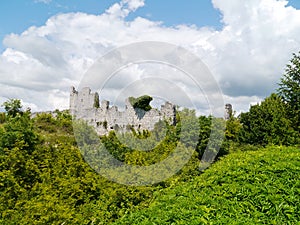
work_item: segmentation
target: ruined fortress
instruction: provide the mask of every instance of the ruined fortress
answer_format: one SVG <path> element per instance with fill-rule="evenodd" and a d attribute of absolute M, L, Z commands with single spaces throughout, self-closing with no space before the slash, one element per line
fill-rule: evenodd
<path fill-rule="evenodd" d="M 132 128 L 136 130 L 153 130 L 155 124 L 161 120 L 167 120 L 171 124 L 176 124 L 176 106 L 168 102 L 161 106 L 161 110 L 153 108 L 147 111 L 133 107 L 127 98 L 125 102 L 125 110 L 120 112 L 116 106 L 110 106 L 108 101 L 104 100 L 99 103 L 99 95 L 97 92 L 93 93 L 89 87 L 85 87 L 80 91 L 76 91 L 74 87 L 71 87 L 70 96 L 70 112 L 73 118 L 85 120 L 89 125 L 93 126 L 99 135 L 105 135 L 114 130 L 123 132 L 132 130 Z"/>

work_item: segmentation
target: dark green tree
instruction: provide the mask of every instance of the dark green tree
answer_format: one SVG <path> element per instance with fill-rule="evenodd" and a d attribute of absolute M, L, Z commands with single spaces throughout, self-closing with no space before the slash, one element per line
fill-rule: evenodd
<path fill-rule="evenodd" d="M 18 113 L 22 113 L 22 105 L 20 100 L 18 99 L 11 99 L 9 100 L 5 102 L 4 102 L 2 106 L 4 106 L 5 110 L 9 116 L 11 116 L 15 117 Z"/>
<path fill-rule="evenodd" d="M 289 116 L 293 122 L 293 127 L 298 131 L 300 131 L 300 52 L 297 54 L 293 54 L 293 57 L 290 62 L 286 67 L 285 73 L 281 79 L 279 85 L 280 86 L 278 90 L 279 94 L 284 100 L 287 104 L 289 112 Z"/>
<path fill-rule="evenodd" d="M 32 120 L 30 118 L 29 112 L 27 112 L 22 114 L 18 114 L 14 117 L 8 117 L 5 124 L 3 125 L 3 129 L 0 130 L 0 151 L 13 149 L 13 148 L 17 147 L 29 153 L 34 151 L 35 147 L 38 142 L 39 138 L 37 133 L 36 133 L 34 129 Z"/>
<path fill-rule="evenodd" d="M 199 119 L 199 127 L 200 125 L 199 134 L 199 140 L 197 146 L 197 151 L 199 152 L 199 156 L 202 156 L 207 147 L 209 140 L 212 128 L 212 121 L 213 117 L 211 116 L 205 117 L 207 116 L 200 116 Z"/>
<path fill-rule="evenodd" d="M 251 106 L 249 112 L 240 114 L 240 121 L 242 125 L 241 131 L 239 135 L 239 140 L 243 143 L 258 145 L 279 144 L 288 145 L 295 144 L 297 141 L 297 135 L 291 126 L 291 122 L 288 117 L 288 113 L 286 103 L 282 101 L 281 97 L 276 94 L 272 94 L 271 96 L 267 98 L 259 104 Z"/>
<path fill-rule="evenodd" d="M 142 95 L 144 96 L 137 97 L 139 98 L 129 97 L 129 100 L 134 109 L 141 109 L 145 111 L 149 111 L 151 108 L 152 107 L 148 104 L 154 99 L 152 97 L 147 95 Z"/>

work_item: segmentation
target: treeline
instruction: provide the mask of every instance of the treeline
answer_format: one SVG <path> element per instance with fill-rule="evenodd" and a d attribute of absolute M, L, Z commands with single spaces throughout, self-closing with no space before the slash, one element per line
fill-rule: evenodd
<path fill-rule="evenodd" d="M 277 93 L 273 93 L 259 104 L 250 107 L 249 112 L 243 113 L 237 118 L 241 126 L 241 127 L 236 140 L 241 143 L 246 143 L 254 145 L 299 145 L 300 141 L 300 54 L 293 54 L 293 57 L 288 65 L 287 65 L 285 73 L 279 83 L 279 88 L 277 89 Z"/>

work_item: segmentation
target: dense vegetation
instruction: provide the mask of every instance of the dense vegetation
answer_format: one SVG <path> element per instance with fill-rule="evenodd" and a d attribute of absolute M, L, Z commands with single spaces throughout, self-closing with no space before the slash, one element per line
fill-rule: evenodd
<path fill-rule="evenodd" d="M 30 110 L 23 111 L 20 100 L 12 99 L 3 104 L 6 112 L 0 114 L 0 224 L 108 224 L 114 222 L 118 224 L 225 224 L 240 223 L 294 224 L 300 221 L 298 196 L 300 191 L 299 174 L 299 155 L 300 133 L 299 124 L 300 69 L 299 56 L 295 54 L 279 84 L 278 93 L 273 93 L 259 104 L 251 106 L 249 111 L 237 116 L 232 113 L 228 121 L 210 116 L 197 117 L 195 111 L 187 109 L 178 112 L 176 127 L 161 120 L 152 132 L 134 130 L 130 133 L 122 134 L 112 133 L 100 138 L 84 123 L 74 123 L 74 133 L 72 119 L 67 111 L 38 114 L 32 119 Z M 153 185 L 143 186 L 130 186 L 118 184 L 106 179 L 93 170 L 90 166 L 99 163 L 95 154 L 91 149 L 100 139 L 112 155 L 121 162 L 129 165 L 146 166 L 152 165 L 165 159 L 177 149 L 183 152 L 191 153 L 190 159 L 181 170 L 171 177 Z M 204 172 L 199 170 L 200 161 L 206 149 L 217 154 L 216 160 L 221 159 Z M 143 107 L 149 105 L 150 98 L 132 99 Z M 180 161 L 180 158 L 174 158 L 174 162 Z M 214 150 L 216 146 L 220 147 L 219 151 Z M 146 149 L 150 151 L 140 151 Z"/>
<path fill-rule="evenodd" d="M 188 182 L 163 190 L 155 192 L 154 199 L 148 208 L 133 213 L 122 218 L 114 224 L 196 224 L 297 224 L 300 220 L 300 175 L 299 171 L 300 165 L 300 153 L 299 149 L 290 147 L 269 147 L 258 151 L 236 152 L 231 154 L 213 165 L 200 176 L 196 177 Z"/>

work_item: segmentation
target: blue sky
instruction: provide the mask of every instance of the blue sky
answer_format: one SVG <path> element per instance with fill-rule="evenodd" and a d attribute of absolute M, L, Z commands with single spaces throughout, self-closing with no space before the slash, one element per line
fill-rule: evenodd
<path fill-rule="evenodd" d="M 15 33 L 19 34 L 31 26 L 41 26 L 46 22 L 48 18 L 56 14 L 72 12 L 84 12 L 90 14 L 101 14 L 110 6 L 119 1 L 115 0 L 21 0 L 4 0 L 0 2 L 0 51 L 3 51 L 4 47 L 2 41 L 5 36 L 11 33 Z M 210 26 L 216 29 L 222 29 L 222 24 L 221 19 L 222 15 L 218 10 L 214 8 L 210 0 L 165 0 L 161 1 L 155 0 L 151 0 L 146 2 L 145 6 L 139 9 L 128 16 L 126 20 L 131 20 L 138 16 L 144 17 L 156 21 L 162 21 L 167 26 L 175 26 L 181 24 L 193 24 L 199 27 L 206 26 Z M 300 9 L 300 0 L 289 0 L 289 5 L 294 7 Z"/>
<path fill-rule="evenodd" d="M 213 74 L 224 94 L 224 101 L 232 103 L 237 112 L 248 110 L 250 104 L 254 104 L 262 100 L 276 90 L 277 84 L 292 54 L 300 50 L 300 0 L 162 0 L 3 0 L 0 4 L 0 104 L 8 98 L 22 98 L 23 104 L 30 107 L 35 111 L 50 110 L 57 108 L 68 108 L 69 90 L 70 85 L 76 86 L 84 73 L 95 60 L 112 49 L 131 43 L 143 41 L 159 41 L 171 43 L 185 48 L 201 58 Z M 132 68 L 131 72 L 127 74 L 126 83 L 143 77 L 143 70 L 139 68 Z M 199 96 L 191 91 L 190 93 L 198 104 L 202 104 Z M 120 87 L 117 81 L 109 93 L 115 93 Z M 140 74 L 135 77 L 130 74 Z M 72 12 L 83 12 L 76 14 Z"/>
<path fill-rule="evenodd" d="M 1 43 L 4 36 L 11 33 L 15 33 L 19 34 L 31 26 L 40 26 L 44 24 L 49 17 L 59 13 L 76 12 L 84 12 L 90 14 L 102 14 L 109 6 L 119 1 L 113 0 L 53 0 L 48 3 L 40 2 L 33 0 L 4 0 L 0 2 L 0 37 Z M 221 16 L 218 10 L 214 9 L 210 0 L 175 0 L 165 0 L 161 1 L 151 0 L 146 2 L 145 6 L 139 9 L 128 16 L 127 20 L 131 20 L 138 16 L 144 17 L 156 21 L 162 21 L 167 26 L 175 26 L 179 24 L 194 24 L 199 27 L 206 26 L 211 26 L 217 29 L 220 29 L 222 25 L 220 22 Z M 3 46 L 1 44 L 1 49 L 3 50 Z"/>

